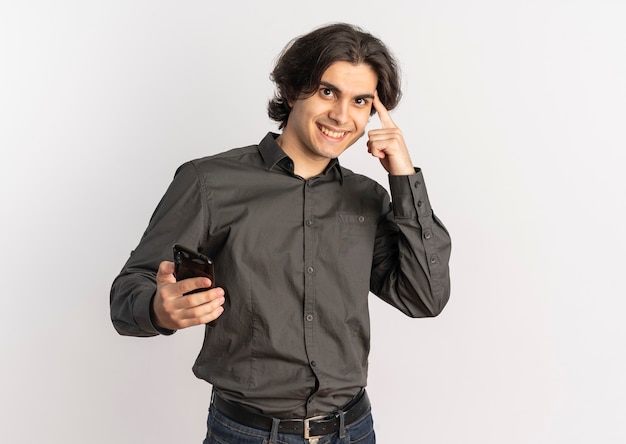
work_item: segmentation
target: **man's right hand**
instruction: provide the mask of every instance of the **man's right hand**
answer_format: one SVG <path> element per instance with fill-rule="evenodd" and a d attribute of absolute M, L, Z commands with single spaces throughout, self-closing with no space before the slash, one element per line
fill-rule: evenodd
<path fill-rule="evenodd" d="M 223 288 L 218 287 L 184 296 L 182 295 L 199 288 L 208 288 L 211 284 L 210 279 L 202 277 L 185 279 L 177 283 L 174 274 L 174 262 L 164 261 L 160 263 L 156 278 L 157 286 L 156 294 L 153 300 L 153 310 L 155 317 L 154 321 L 158 327 L 171 330 L 177 330 L 196 325 L 206 324 L 218 318 L 224 311 L 223 305 L 225 300 Z"/>

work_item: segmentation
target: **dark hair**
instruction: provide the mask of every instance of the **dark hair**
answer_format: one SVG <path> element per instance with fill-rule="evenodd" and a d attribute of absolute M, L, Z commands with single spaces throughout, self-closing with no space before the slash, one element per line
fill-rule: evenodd
<path fill-rule="evenodd" d="M 291 109 L 289 103 L 314 93 L 320 83 L 323 74 L 329 66 L 338 61 L 345 61 L 355 64 L 368 64 L 378 76 L 377 92 L 381 101 L 389 111 L 396 107 L 401 98 L 400 75 L 397 61 L 381 40 L 355 26 L 344 23 L 335 23 L 318 28 L 307 34 L 295 38 L 283 50 L 270 76 L 277 89 L 273 98 L 268 105 L 268 115 L 273 120 L 279 122 L 279 130 L 286 126 Z M 371 115 L 375 112 L 372 106 Z"/>

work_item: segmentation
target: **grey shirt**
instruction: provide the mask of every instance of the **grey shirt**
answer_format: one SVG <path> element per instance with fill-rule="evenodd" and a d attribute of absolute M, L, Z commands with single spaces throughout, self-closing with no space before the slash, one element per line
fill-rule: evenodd
<path fill-rule="evenodd" d="M 196 376 L 210 382 L 222 397 L 276 417 L 306 417 L 329 413 L 344 405 L 366 385 L 370 335 L 368 296 L 370 291 L 411 318 L 439 315 L 450 295 L 449 271 L 450 237 L 432 211 L 420 169 L 410 176 L 389 176 L 392 204 L 385 189 L 373 180 L 344 168 L 334 159 L 321 175 L 306 180 L 293 174 L 293 164 L 275 141 L 277 135 L 270 133 L 257 145 L 241 148 L 186 163 L 178 169 L 172 183 L 158 205 L 141 240 L 112 285 L 110 302 L 113 324 L 121 335 L 145 336 L 174 333 L 156 328 L 151 318 L 151 302 L 156 290 L 155 277 L 160 261 L 172 259 L 172 245 L 178 242 L 210 256 L 215 262 L 216 284 L 226 290 L 225 310 L 215 326 L 206 326 L 203 346 L 192 369 Z"/>

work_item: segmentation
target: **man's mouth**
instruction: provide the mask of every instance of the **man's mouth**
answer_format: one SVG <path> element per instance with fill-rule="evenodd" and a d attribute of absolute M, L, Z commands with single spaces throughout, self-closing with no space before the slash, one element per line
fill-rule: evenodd
<path fill-rule="evenodd" d="M 319 125 L 318 126 L 318 127 L 323 134 L 331 138 L 338 139 L 339 139 L 343 138 L 346 133 L 345 131 L 341 131 L 341 132 L 331 130 L 323 126 Z"/>

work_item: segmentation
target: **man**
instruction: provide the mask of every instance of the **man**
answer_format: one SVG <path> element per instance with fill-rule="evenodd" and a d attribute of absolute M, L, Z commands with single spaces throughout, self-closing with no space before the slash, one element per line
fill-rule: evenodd
<path fill-rule="evenodd" d="M 139 336 L 170 334 L 179 329 L 206 323 L 204 343 L 193 368 L 195 375 L 214 385 L 205 443 L 308 442 L 375 442 L 369 401 L 365 392 L 370 336 L 368 297 L 370 291 L 411 317 L 437 316 L 448 300 L 450 240 L 445 228 L 432 212 L 420 169 L 414 167 L 400 130 L 387 112 L 396 106 L 401 95 L 397 63 L 381 41 L 351 25 L 333 23 L 294 40 L 281 55 L 271 76 L 278 89 L 269 106 L 269 116 L 280 123 L 281 135 L 269 133 L 260 143 L 183 164 L 177 171 L 173 181 L 155 211 L 140 242 L 111 288 L 112 321 L 120 334 Z M 382 127 L 368 132 L 367 149 L 388 171 L 392 202 L 382 186 L 339 165 L 338 156 L 361 138 L 372 113 L 378 113 Z M 197 277 L 176 282 L 171 255 L 175 242 L 198 250 L 215 260 L 216 288 L 183 296 L 190 291 L 211 286 L 210 279 Z"/>

